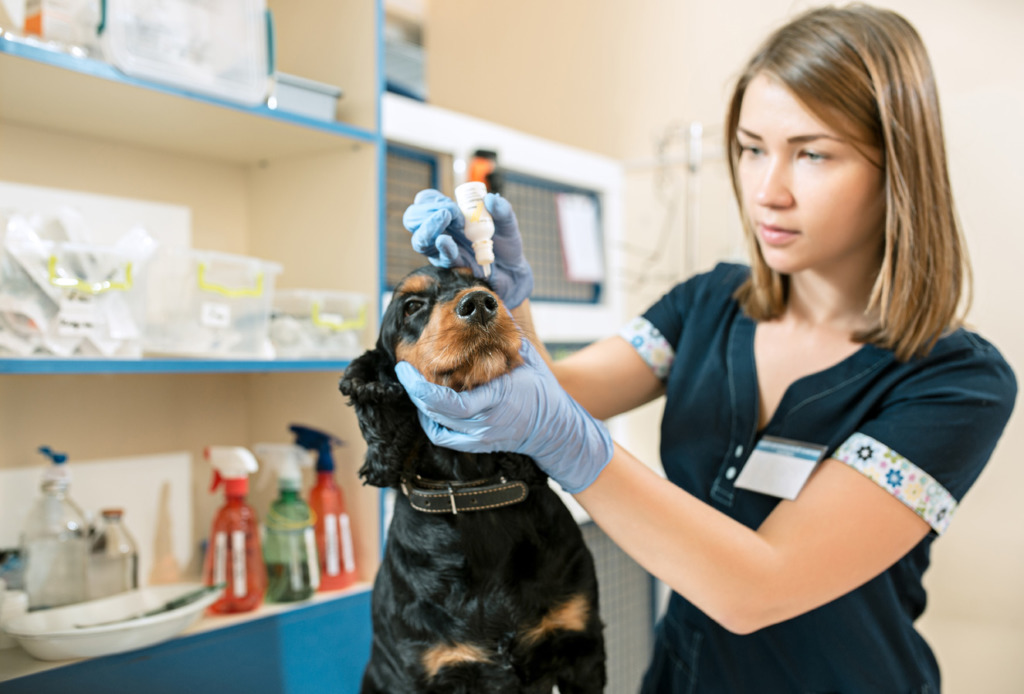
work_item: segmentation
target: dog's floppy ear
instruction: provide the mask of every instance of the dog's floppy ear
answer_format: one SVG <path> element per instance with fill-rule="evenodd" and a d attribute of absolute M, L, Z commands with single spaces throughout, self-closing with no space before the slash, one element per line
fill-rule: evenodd
<path fill-rule="evenodd" d="M 339 388 L 342 393 L 350 398 L 350 403 L 357 406 L 361 404 L 387 406 L 406 398 L 405 391 L 394 372 L 394 361 L 379 348 L 374 348 L 352 361 L 346 369 L 339 383 Z"/>
<path fill-rule="evenodd" d="M 339 384 L 340 391 L 349 398 L 349 404 L 354 406 L 361 431 L 368 446 L 365 461 L 359 472 L 365 483 L 380 487 L 399 487 L 404 464 L 417 439 L 423 436 L 416 410 L 394 372 L 394 360 L 377 347 L 368 351 L 350 363 Z"/>

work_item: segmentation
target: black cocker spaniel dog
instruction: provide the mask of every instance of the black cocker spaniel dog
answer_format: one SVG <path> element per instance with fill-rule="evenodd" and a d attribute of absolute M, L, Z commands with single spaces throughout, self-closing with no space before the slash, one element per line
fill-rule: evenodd
<path fill-rule="evenodd" d="M 402 279 L 383 317 L 377 346 L 351 363 L 339 386 L 355 408 L 368 449 L 360 474 L 367 484 L 397 490 L 393 515 L 372 596 L 373 646 L 362 684 L 363 693 L 533 693 L 588 694 L 604 691 L 605 655 L 594 563 L 576 523 L 542 472 L 529 457 L 511 453 L 466 454 L 432 445 L 420 427 L 416 410 L 393 371 L 397 360 L 409 361 L 429 380 L 463 391 L 487 381 L 521 364 L 519 329 L 487 284 L 464 271 L 427 266 Z"/>

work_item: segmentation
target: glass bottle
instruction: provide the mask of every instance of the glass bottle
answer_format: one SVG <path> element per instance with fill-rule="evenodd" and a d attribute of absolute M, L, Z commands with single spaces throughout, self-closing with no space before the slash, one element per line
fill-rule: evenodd
<path fill-rule="evenodd" d="M 89 572 L 89 598 L 94 599 L 104 597 L 138 588 L 138 555 L 136 543 L 123 523 L 123 510 L 118 508 L 102 509 L 102 523 L 94 537 L 91 549 Z"/>
<path fill-rule="evenodd" d="M 32 610 L 55 607 L 87 600 L 87 573 L 89 546 L 88 531 L 84 515 L 68 494 L 70 478 L 65 466 L 66 456 L 41 449 L 54 463 L 44 476 L 41 486 L 42 494 L 29 513 L 24 526 L 21 540 L 24 562 L 24 587 Z"/>

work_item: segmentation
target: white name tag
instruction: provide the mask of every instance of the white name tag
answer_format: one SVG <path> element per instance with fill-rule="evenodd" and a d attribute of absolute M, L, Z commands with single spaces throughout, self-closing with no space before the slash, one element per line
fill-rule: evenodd
<path fill-rule="evenodd" d="M 736 480 L 733 486 L 789 500 L 794 500 L 827 450 L 825 446 L 775 437 L 765 436 L 757 444 Z"/>

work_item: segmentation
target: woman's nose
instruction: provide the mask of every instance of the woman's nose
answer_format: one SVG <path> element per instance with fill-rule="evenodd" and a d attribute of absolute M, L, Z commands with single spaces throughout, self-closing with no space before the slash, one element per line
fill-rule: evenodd
<path fill-rule="evenodd" d="M 790 173 L 783 162 L 777 160 L 770 163 L 766 168 L 755 192 L 755 200 L 757 204 L 767 207 L 776 208 L 783 208 L 791 206 L 794 202 L 791 186 L 791 180 Z"/>

